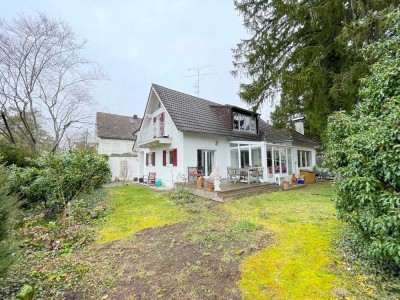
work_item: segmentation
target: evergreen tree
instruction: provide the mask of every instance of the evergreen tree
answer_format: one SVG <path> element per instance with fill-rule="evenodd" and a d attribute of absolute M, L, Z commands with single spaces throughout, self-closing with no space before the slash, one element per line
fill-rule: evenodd
<path fill-rule="evenodd" d="M 280 103 L 276 108 L 272 116 L 274 123 L 278 127 L 285 127 L 293 115 L 299 113 L 305 115 L 305 130 L 311 136 L 320 140 L 326 126 L 328 116 L 333 112 L 339 110 L 350 111 L 359 100 L 357 93 L 359 86 L 359 79 L 369 75 L 368 67 L 373 61 L 365 59 L 359 50 L 384 36 L 383 24 L 386 13 L 400 4 L 400 0 L 300 0 L 296 1 L 274 0 L 235 0 L 235 6 L 244 19 L 244 25 L 252 36 L 248 39 L 242 40 L 234 51 L 234 76 L 243 74 L 250 78 L 250 82 L 241 84 L 239 94 L 242 99 L 256 109 L 268 99 L 277 99 L 280 95 Z"/>
<path fill-rule="evenodd" d="M 386 29 L 386 39 L 367 46 L 363 51 L 365 57 L 374 58 L 375 62 L 371 68 L 371 75 L 361 82 L 360 96 L 363 101 L 350 114 L 343 112 L 334 113 L 329 119 L 327 130 L 327 164 L 338 176 L 335 185 L 338 217 L 350 224 L 356 233 L 360 244 L 374 257 L 386 261 L 393 262 L 400 268 L 400 113 L 400 10 L 389 14 L 387 19 L 389 23 Z"/>

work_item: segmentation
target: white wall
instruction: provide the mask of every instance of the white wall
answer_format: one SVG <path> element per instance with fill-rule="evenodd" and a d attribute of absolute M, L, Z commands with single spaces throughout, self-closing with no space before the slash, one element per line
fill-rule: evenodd
<path fill-rule="evenodd" d="M 188 177 L 188 167 L 192 167 L 197 166 L 197 150 L 214 150 L 215 167 L 217 167 L 219 171 L 220 176 L 226 179 L 227 175 L 227 168 L 229 165 L 229 158 L 230 152 L 229 143 L 227 139 L 223 137 L 219 137 L 210 135 L 206 135 L 190 133 L 183 133 L 184 138 L 183 142 L 184 150 L 184 163 L 183 167 L 185 171 L 185 176 Z"/>
<path fill-rule="evenodd" d="M 124 180 L 133 180 L 133 178 L 138 177 L 139 177 L 139 158 L 137 157 L 116 157 L 110 156 L 109 159 L 109 164 L 112 174 L 112 181 L 118 180 L 116 179 L 122 180 L 125 178 L 121 177 L 121 162 L 126 161 L 127 167 L 127 176 Z"/>
<path fill-rule="evenodd" d="M 98 154 L 107 154 L 105 155 L 118 154 L 131 153 L 134 142 L 135 141 L 126 140 L 108 139 L 98 138 Z"/>
<path fill-rule="evenodd" d="M 184 157 L 183 138 L 183 134 L 175 128 L 171 133 L 169 137 L 172 137 L 172 144 L 163 144 L 153 147 L 142 150 L 143 160 L 143 175 L 146 175 L 150 172 L 156 172 L 156 179 L 160 179 L 166 187 L 172 187 L 177 181 L 177 176 L 183 173 Z M 177 166 L 168 165 L 163 167 L 163 150 L 171 150 L 173 149 L 177 149 Z M 146 166 L 146 153 L 150 152 L 155 152 L 155 166 Z"/>
<path fill-rule="evenodd" d="M 165 112 L 165 116 L 164 122 L 172 125 L 165 128 L 166 132 L 164 133 L 172 140 L 171 144 L 160 144 L 153 146 L 150 148 L 135 148 L 140 152 L 139 159 L 140 162 L 139 171 L 140 178 L 144 175 L 148 175 L 149 172 L 156 172 L 156 179 L 161 179 L 166 187 L 173 187 L 173 185 L 177 180 L 178 175 L 183 172 L 183 161 L 184 157 L 183 140 L 183 134 L 177 129 L 165 108 L 163 106 L 152 113 L 145 116 L 145 120 L 143 122 L 141 130 L 146 131 L 153 126 L 152 120 L 154 116 L 157 116 L 163 112 Z M 177 149 L 177 167 L 171 165 L 163 166 L 163 150 L 176 149 Z M 146 153 L 150 152 L 155 152 L 155 166 L 146 166 Z M 158 101 L 158 100 L 151 96 L 151 101 Z M 155 107 L 154 103 L 148 106 Z"/>
<path fill-rule="evenodd" d="M 128 167 L 128 178 L 125 180 L 133 180 L 133 178 L 139 176 L 139 161 L 137 157 L 116 157 L 110 156 L 108 161 L 112 174 L 112 181 L 114 181 L 118 178 L 121 179 L 121 161 L 126 160 Z M 122 154 L 131 153 L 134 141 L 126 140 L 108 139 L 98 138 L 98 154 L 110 155 L 115 154 Z"/>
<path fill-rule="evenodd" d="M 199 134 L 183 133 L 175 129 L 171 135 L 172 139 L 172 143 L 169 145 L 160 145 L 147 149 L 142 150 L 143 162 L 145 165 L 145 154 L 151 152 L 155 152 L 155 166 L 144 166 L 144 175 L 146 175 L 150 172 L 156 172 L 156 179 L 160 179 L 166 187 L 172 187 L 179 180 L 178 177 L 183 174 L 187 180 L 188 174 L 188 167 L 197 166 L 197 150 L 214 150 L 215 167 L 218 167 L 220 174 L 223 178 L 227 177 L 227 169 L 229 161 L 229 144 L 226 138 L 220 138 L 213 136 L 208 136 Z M 163 151 L 177 148 L 177 157 L 178 161 L 176 167 L 171 165 L 163 166 Z M 216 141 L 218 141 L 217 146 Z"/>
<path fill-rule="evenodd" d="M 298 142 L 295 146 L 294 144 L 293 153 L 293 163 L 295 167 L 295 173 L 298 178 L 300 175 L 300 170 L 305 169 L 309 169 L 307 170 L 313 169 L 313 168 L 316 164 L 316 152 L 315 148 L 310 147 L 306 145 L 303 145 L 299 143 Z M 311 151 L 311 166 L 309 167 L 299 167 L 298 164 L 298 156 L 297 152 L 298 150 Z"/>

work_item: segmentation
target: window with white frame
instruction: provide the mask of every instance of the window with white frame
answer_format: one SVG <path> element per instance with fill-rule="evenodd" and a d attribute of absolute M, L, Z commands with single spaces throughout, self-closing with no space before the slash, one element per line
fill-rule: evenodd
<path fill-rule="evenodd" d="M 298 150 L 297 152 L 298 156 L 298 167 L 303 168 L 307 167 L 308 168 L 312 167 L 311 166 L 311 151 L 302 150 Z"/>
<path fill-rule="evenodd" d="M 155 152 L 150 152 L 146 154 L 146 165 L 149 166 L 155 166 Z"/>
<path fill-rule="evenodd" d="M 173 150 L 171 149 L 172 150 L 167 150 L 167 164 L 172 165 L 173 165 Z"/>
<path fill-rule="evenodd" d="M 245 115 L 238 113 L 234 112 L 233 115 L 233 128 L 234 130 L 248 132 L 253 133 L 257 133 L 257 125 L 256 118 L 252 116 Z"/>

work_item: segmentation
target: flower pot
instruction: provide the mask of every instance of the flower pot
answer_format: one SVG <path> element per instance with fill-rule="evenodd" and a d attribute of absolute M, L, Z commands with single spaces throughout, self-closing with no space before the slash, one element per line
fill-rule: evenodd
<path fill-rule="evenodd" d="M 214 183 L 213 182 L 209 182 L 209 189 L 210 191 L 214 191 Z"/>
<path fill-rule="evenodd" d="M 288 189 L 290 186 L 288 181 L 283 181 L 282 185 L 284 189 Z"/>
<path fill-rule="evenodd" d="M 294 173 L 293 172 L 291 179 L 292 183 L 296 183 L 297 181 L 297 179 Z"/>
<path fill-rule="evenodd" d="M 205 181 L 204 177 L 200 176 L 197 180 L 197 188 L 202 189 L 200 188 L 204 188 Z"/>

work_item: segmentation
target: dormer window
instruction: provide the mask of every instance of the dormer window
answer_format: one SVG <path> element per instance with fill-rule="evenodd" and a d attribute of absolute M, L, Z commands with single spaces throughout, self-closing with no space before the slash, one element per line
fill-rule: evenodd
<path fill-rule="evenodd" d="M 238 113 L 234 112 L 233 115 L 233 130 L 257 134 L 257 122 L 256 117 L 251 116 Z"/>

